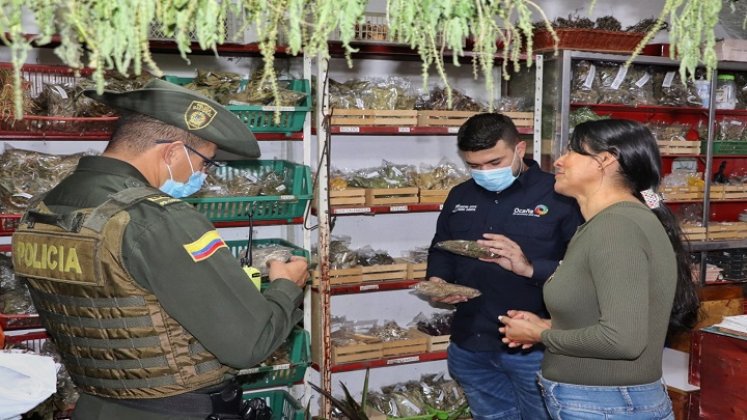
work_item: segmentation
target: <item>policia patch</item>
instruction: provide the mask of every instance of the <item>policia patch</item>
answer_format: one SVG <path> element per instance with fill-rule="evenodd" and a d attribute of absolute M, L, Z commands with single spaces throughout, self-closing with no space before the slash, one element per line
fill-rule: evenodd
<path fill-rule="evenodd" d="M 205 128 L 212 122 L 218 112 L 207 103 L 200 101 L 192 101 L 184 114 L 185 122 L 189 130 L 197 130 Z"/>
<path fill-rule="evenodd" d="M 32 232 L 16 232 L 13 236 L 13 251 L 12 256 L 15 273 L 26 277 L 53 280 L 71 283 L 88 284 L 96 282 L 97 274 L 95 258 L 97 243 L 96 239 L 58 233 L 54 236 Z"/>

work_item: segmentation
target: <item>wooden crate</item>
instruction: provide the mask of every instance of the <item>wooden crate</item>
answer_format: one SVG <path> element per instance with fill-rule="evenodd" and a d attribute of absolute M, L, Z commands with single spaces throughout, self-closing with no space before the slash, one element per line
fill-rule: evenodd
<path fill-rule="evenodd" d="M 352 268 L 340 269 L 334 269 L 330 270 L 330 284 L 333 285 L 359 283 L 363 281 L 363 272 L 362 267 L 358 266 Z M 319 269 L 312 272 L 312 284 L 319 285 L 321 276 Z"/>
<path fill-rule="evenodd" d="M 703 191 L 698 187 L 689 187 L 685 186 L 683 187 L 663 187 L 660 191 L 666 201 L 687 200 L 695 200 L 702 199 L 704 195 Z"/>
<path fill-rule="evenodd" d="M 332 206 L 359 205 L 365 205 L 365 189 L 361 188 L 354 188 L 352 189 L 348 189 L 336 191 L 329 190 L 329 205 Z"/>
<path fill-rule="evenodd" d="M 747 222 L 729 222 L 727 223 L 713 223 L 708 225 L 708 240 L 737 239 L 747 237 Z"/>
<path fill-rule="evenodd" d="M 691 241 L 703 241 L 707 239 L 706 228 L 702 226 L 692 225 L 682 225 L 681 228 L 685 236 Z"/>
<path fill-rule="evenodd" d="M 740 184 L 736 185 L 724 185 L 724 199 L 729 200 L 731 199 L 736 200 L 740 200 L 747 199 L 747 184 Z"/>
<path fill-rule="evenodd" d="M 382 188 L 366 189 L 366 205 L 379 205 L 402 204 L 414 204 L 418 203 L 418 187 L 406 187 L 404 188 Z"/>
<path fill-rule="evenodd" d="M 444 203 L 449 193 L 450 189 L 438 189 L 434 190 L 428 189 L 419 189 L 419 203 Z"/>
<path fill-rule="evenodd" d="M 417 115 L 419 111 L 413 110 L 382 110 L 340 109 L 336 108 L 332 110 L 331 120 L 331 124 L 337 126 L 415 126 L 418 121 Z"/>
<path fill-rule="evenodd" d="M 383 356 L 383 347 L 384 343 L 377 343 L 357 344 L 346 346 L 334 346 L 331 348 L 332 352 L 332 363 L 337 364 L 355 362 L 369 360 L 381 359 Z"/>
<path fill-rule="evenodd" d="M 412 262 L 408 262 L 407 275 L 407 279 L 424 279 L 426 275 L 427 266 L 427 262 L 418 263 Z"/>
<path fill-rule="evenodd" d="M 701 148 L 701 141 L 666 140 L 657 140 L 661 155 L 699 155 Z"/>
<path fill-rule="evenodd" d="M 471 111 L 432 110 L 422 110 L 417 112 L 417 126 L 440 127 L 459 127 L 470 117 L 481 112 Z M 516 127 L 529 128 L 533 128 L 534 122 L 534 114 L 531 112 L 502 112 L 502 114 L 511 118 Z"/>
<path fill-rule="evenodd" d="M 416 329 L 413 329 L 413 334 L 418 335 L 427 339 L 426 352 L 434 352 L 445 351 L 449 345 L 450 339 L 450 335 L 445 335 L 433 336 Z"/>
<path fill-rule="evenodd" d="M 395 340 L 383 342 L 383 347 L 382 349 L 383 357 L 391 357 L 420 354 L 425 353 L 427 348 L 427 337 L 423 334 L 415 329 L 411 329 L 407 338 L 402 340 Z"/>
<path fill-rule="evenodd" d="M 399 263 L 384 265 L 362 266 L 362 282 L 397 280 L 403 280 L 407 278 L 407 263 Z"/>

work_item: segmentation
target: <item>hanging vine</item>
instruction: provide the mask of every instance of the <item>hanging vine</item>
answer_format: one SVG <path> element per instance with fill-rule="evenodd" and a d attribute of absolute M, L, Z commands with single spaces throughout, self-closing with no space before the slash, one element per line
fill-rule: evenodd
<path fill-rule="evenodd" d="M 364 24 L 366 0 L 59 0 L 0 0 L 0 40 L 9 47 L 15 75 L 13 85 L 16 117 L 21 117 L 21 83 L 20 68 L 33 44 L 45 45 L 57 35 L 60 43 L 55 52 L 64 63 L 74 68 L 91 67 L 99 90 L 104 88 L 104 71 L 112 69 L 124 74 L 142 72 L 144 66 L 155 75 L 162 75 L 150 53 L 149 36 L 153 28 L 174 39 L 178 50 L 185 61 L 195 42 L 204 50 L 217 50 L 218 45 L 228 41 L 227 22 L 242 22 L 238 34 L 250 29 L 256 33 L 264 64 L 264 78 L 275 88 L 274 58 L 278 44 L 286 44 L 289 54 L 305 53 L 329 58 L 328 41 L 334 31 L 339 35 L 350 66 L 356 26 Z M 428 71 L 433 68 L 445 84 L 450 98 L 451 90 L 446 79 L 444 55 L 451 55 L 454 65 L 459 65 L 460 56 L 471 55 L 474 77 L 483 76 L 491 104 L 493 99 L 493 73 L 496 53 L 502 54 L 502 76 L 509 79 L 510 67 L 517 71 L 525 53 L 528 66 L 532 64 L 533 22 L 539 16 L 554 37 L 554 33 L 541 9 L 531 0 L 387 0 L 387 16 L 390 33 L 398 40 L 408 44 L 419 53 L 422 60 L 423 83 L 427 83 Z M 680 73 L 692 76 L 696 66 L 704 64 L 710 72 L 716 65 L 714 28 L 721 8 L 722 0 L 666 0 L 660 17 L 637 51 L 669 20 L 671 53 L 681 61 Z M 24 12 L 33 15 L 37 29 L 29 30 L 23 26 Z M 472 43 L 472 51 L 464 51 L 465 39 Z"/>

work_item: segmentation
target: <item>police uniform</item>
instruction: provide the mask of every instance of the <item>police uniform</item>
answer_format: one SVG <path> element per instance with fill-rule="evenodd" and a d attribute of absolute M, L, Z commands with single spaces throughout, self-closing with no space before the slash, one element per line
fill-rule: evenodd
<path fill-rule="evenodd" d="M 303 290 L 290 280 L 274 280 L 262 295 L 252 284 L 211 223 L 190 205 L 149 186 L 145 177 L 126 161 L 100 156 L 82 157 L 75 171 L 29 208 L 12 240 L 15 271 L 28 279 L 32 296 L 43 322 L 61 352 L 64 363 L 81 393 L 73 419 L 204 419 L 214 411 L 208 394 L 220 391 L 236 369 L 257 365 L 280 345 L 303 316 L 299 308 Z M 215 102 L 160 80 L 137 92 L 88 94 L 113 106 L 139 112 L 184 129 L 215 143 L 221 149 L 251 157 L 259 156 L 255 139 L 237 118 Z"/>

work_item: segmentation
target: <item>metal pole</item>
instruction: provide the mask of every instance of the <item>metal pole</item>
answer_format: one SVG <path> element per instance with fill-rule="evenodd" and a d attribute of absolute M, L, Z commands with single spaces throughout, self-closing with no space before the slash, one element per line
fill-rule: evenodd
<path fill-rule="evenodd" d="M 328 60 L 318 56 L 317 61 L 316 118 L 319 167 L 316 196 L 319 231 L 318 250 L 320 278 L 319 284 L 320 312 L 320 321 L 321 331 L 316 333 L 321 334 L 320 347 L 320 361 L 319 365 L 322 389 L 331 392 L 331 354 L 330 331 L 330 303 L 329 260 L 330 224 L 328 194 L 328 157 L 329 143 L 327 122 L 324 117 L 329 114 L 329 100 L 327 80 L 328 72 Z M 326 418 L 331 418 L 332 406 L 326 397 L 321 399 L 321 415 Z"/>

